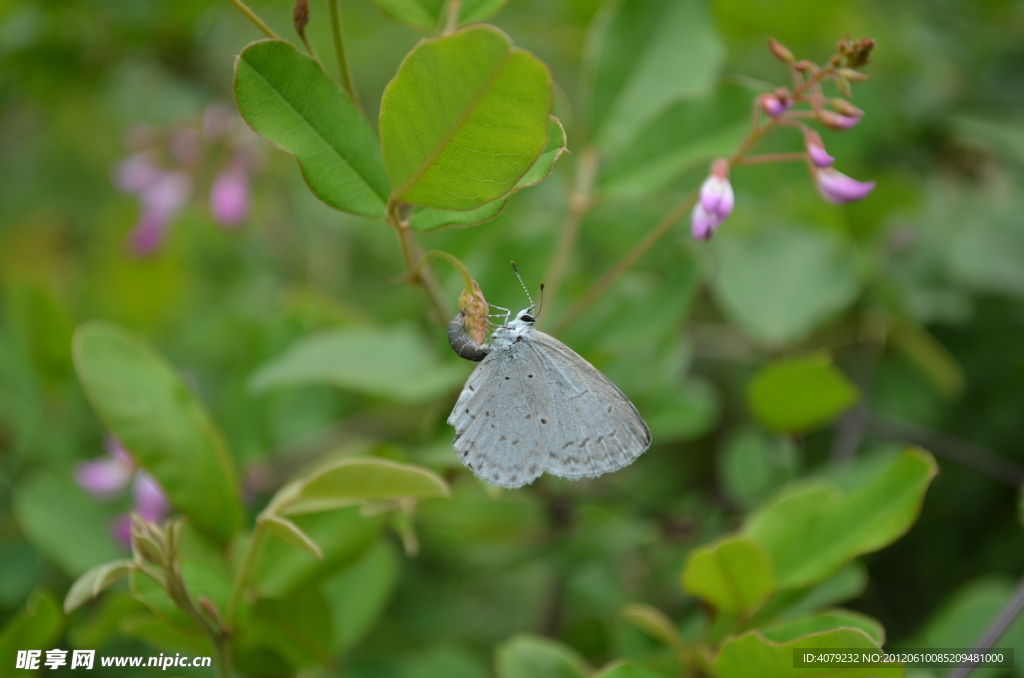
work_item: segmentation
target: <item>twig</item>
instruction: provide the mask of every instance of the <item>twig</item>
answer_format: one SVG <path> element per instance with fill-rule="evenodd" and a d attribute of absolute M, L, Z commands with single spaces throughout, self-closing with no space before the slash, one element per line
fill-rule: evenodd
<path fill-rule="evenodd" d="M 1013 461 L 998 455 L 986 449 L 950 435 L 908 422 L 872 413 L 865 424 L 865 435 L 877 438 L 920 445 L 936 454 L 970 467 L 1012 487 L 1017 488 L 1024 484 L 1024 467 Z"/>
<path fill-rule="evenodd" d="M 328 0 L 331 29 L 338 65 L 340 83 L 355 105 L 361 115 L 363 111 L 357 93 L 353 85 L 345 48 L 340 12 L 339 0 Z"/>
<path fill-rule="evenodd" d="M 258 28 L 269 38 L 274 39 L 279 39 L 279 36 L 265 23 L 241 0 L 227 0 L 232 4 Z"/>
<path fill-rule="evenodd" d="M 1019 581 L 1013 594 L 1006 604 L 981 637 L 973 647 L 973 651 L 982 652 L 991 649 L 1005 633 L 1024 609 L 1024 576 Z M 968 661 L 961 664 L 950 674 L 948 678 L 967 678 L 976 667 L 975 663 Z"/>

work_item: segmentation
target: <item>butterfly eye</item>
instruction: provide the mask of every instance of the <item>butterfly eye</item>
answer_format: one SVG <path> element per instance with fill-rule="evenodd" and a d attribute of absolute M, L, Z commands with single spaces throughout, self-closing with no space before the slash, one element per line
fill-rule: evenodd
<path fill-rule="evenodd" d="M 528 314 L 523 314 L 525 315 L 520 316 L 520 319 L 525 322 L 529 323 L 533 323 L 536 319 L 534 317 Z"/>

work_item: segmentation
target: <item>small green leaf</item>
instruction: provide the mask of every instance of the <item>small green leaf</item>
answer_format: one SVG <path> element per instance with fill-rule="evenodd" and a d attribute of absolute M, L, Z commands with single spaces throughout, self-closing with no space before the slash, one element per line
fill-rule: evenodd
<path fill-rule="evenodd" d="M 375 396 L 407 402 L 430 401 L 447 392 L 465 379 L 465 368 L 452 362 L 442 363 L 429 347 L 431 343 L 411 327 L 380 328 L 357 326 L 319 332 L 298 340 L 282 354 L 261 367 L 250 379 L 249 386 L 256 393 L 280 386 L 327 383 Z"/>
<path fill-rule="evenodd" d="M 479 224 L 490 220 L 501 214 L 509 198 L 523 188 L 535 185 L 545 180 L 552 170 L 556 161 L 567 149 L 564 129 L 557 118 L 550 116 L 548 140 L 539 158 L 507 195 L 473 210 L 459 211 L 424 208 L 418 211 L 412 216 L 410 223 L 413 228 L 420 231 L 429 231 L 451 226 L 465 227 Z"/>
<path fill-rule="evenodd" d="M 422 468 L 383 459 L 369 458 L 348 458 L 334 462 L 290 483 L 279 491 L 272 501 L 268 511 L 283 515 L 295 515 L 333 510 L 361 502 L 406 499 L 423 499 L 449 496 L 448 487 L 444 480 L 432 472 Z"/>
<path fill-rule="evenodd" d="M 282 40 L 262 40 L 246 47 L 236 61 L 234 88 L 236 101 L 242 117 L 261 136 L 295 156 L 309 187 L 318 198 L 333 208 L 359 215 L 377 218 L 383 217 L 390 188 L 380 146 L 371 128 L 345 93 L 327 77 L 318 64 Z"/>
<path fill-rule="evenodd" d="M 705 3 L 670 0 L 626 0 L 608 5 L 610 10 L 594 22 L 587 51 L 593 62 L 594 82 L 592 86 L 591 119 L 597 144 L 606 150 L 620 147 L 634 137 L 639 130 L 676 100 L 704 95 L 712 91 L 724 60 L 725 51 Z"/>
<path fill-rule="evenodd" d="M 583 659 L 576 652 L 562 644 L 550 639 L 523 634 L 515 636 L 498 647 L 496 651 L 496 670 L 497 678 L 584 678 L 590 673 Z"/>
<path fill-rule="evenodd" d="M 513 47 L 508 37 L 494 27 L 480 26 L 421 42 L 403 61 L 394 79 L 387 86 L 381 103 L 380 126 L 385 160 L 393 188 L 390 200 L 449 210 L 472 210 L 506 194 L 533 165 L 545 146 L 552 95 L 551 78 L 546 66 L 527 51 Z"/>
<path fill-rule="evenodd" d="M 74 582 L 66 595 L 63 607 L 65 614 L 69 614 L 82 605 L 92 599 L 127 575 L 133 566 L 133 562 L 129 560 L 108 563 L 94 567 Z"/>
<path fill-rule="evenodd" d="M 351 650 L 371 629 L 383 613 L 397 584 L 402 566 L 400 558 L 391 542 L 382 539 L 349 568 L 337 576 L 324 583 L 321 588 L 333 613 L 334 623 L 332 646 L 334 652 L 344 654 Z"/>
<path fill-rule="evenodd" d="M 199 401 L 171 366 L 139 338 L 111 324 L 92 321 L 79 328 L 74 335 L 73 355 L 76 367 L 89 401 L 107 428 L 158 482 L 174 506 L 197 527 L 224 542 L 240 528 L 242 513 L 235 472 L 231 458 L 219 433 Z"/>
<path fill-rule="evenodd" d="M 834 486 L 818 483 L 793 488 L 745 520 L 742 532 L 766 547 L 775 565 L 779 588 L 799 588 L 824 580 L 857 555 L 877 550 L 892 542 L 904 533 L 916 518 L 927 487 L 937 468 L 933 458 L 925 451 L 911 448 L 898 457 L 880 473 L 863 485 L 844 496 Z"/>
<path fill-rule="evenodd" d="M 825 353 L 816 353 L 810 355 L 780 360 L 763 367 L 748 384 L 747 397 L 750 408 L 760 421 L 770 428 L 785 433 L 798 433 L 830 422 L 855 403 L 859 396 L 857 389 L 842 372 L 833 366 L 830 357 Z"/>
<path fill-rule="evenodd" d="M 725 313 L 755 339 L 769 346 L 787 345 L 803 338 L 830 316 L 846 307 L 856 296 L 859 286 L 858 273 L 850 251 L 825 233 L 817 230 L 773 227 L 760 229 L 752 235 L 736 236 L 725 233 L 712 244 L 720 262 L 713 283 L 713 290 Z"/>
<path fill-rule="evenodd" d="M 395 19 L 413 25 L 424 27 L 435 27 L 441 23 L 443 14 L 449 0 L 373 0 L 385 13 Z M 461 0 L 458 23 L 464 24 L 482 21 L 495 13 L 504 6 L 507 0 Z"/>
<path fill-rule="evenodd" d="M 644 604 L 632 604 L 623 609 L 622 616 L 639 628 L 651 635 L 675 650 L 680 652 L 684 647 L 684 643 L 674 623 L 660 610 Z"/>
<path fill-rule="evenodd" d="M 774 591 L 775 583 L 774 569 L 770 558 L 764 547 L 754 541 L 740 537 L 733 537 L 721 541 L 711 546 L 698 549 L 692 552 L 687 561 L 682 576 L 684 590 L 707 601 L 719 610 L 748 615 L 762 605 Z"/>
<path fill-rule="evenodd" d="M 903 678 L 905 674 L 903 666 L 897 663 L 866 667 L 855 667 L 834 665 L 811 669 L 794 667 L 794 648 L 805 649 L 809 652 L 836 651 L 858 648 L 879 648 L 865 632 L 854 629 L 842 629 L 805 636 L 786 643 L 778 644 L 768 641 L 757 630 L 724 642 L 716 662 L 717 678 L 794 678 L 811 675 L 817 678 Z"/>
<path fill-rule="evenodd" d="M 317 544 L 296 525 L 290 520 L 271 514 L 263 513 L 257 521 L 267 530 L 287 543 L 323 561 L 323 553 Z"/>
<path fill-rule="evenodd" d="M 843 628 L 853 628 L 862 631 L 870 637 L 874 644 L 880 646 L 884 643 L 885 635 L 882 625 L 874 619 L 865 615 L 848 610 L 834 609 L 819 614 L 794 620 L 777 623 L 761 629 L 765 638 L 776 643 L 784 643 L 809 634 L 835 630 Z"/>
<path fill-rule="evenodd" d="M 718 455 L 720 477 L 724 491 L 735 501 L 745 508 L 752 508 L 762 503 L 796 476 L 799 462 L 796 448 L 791 439 L 781 436 L 771 435 L 753 427 L 741 429 L 727 440 L 723 454 Z"/>
<path fill-rule="evenodd" d="M 260 560 L 255 578 L 257 590 L 266 597 L 280 598 L 319 584 L 326 578 L 337 574 L 357 561 L 377 540 L 384 526 L 384 520 L 382 516 L 364 517 L 357 506 L 341 510 L 295 516 L 293 522 L 320 547 L 323 556 L 322 561 L 279 540 L 265 541 L 263 556 Z"/>

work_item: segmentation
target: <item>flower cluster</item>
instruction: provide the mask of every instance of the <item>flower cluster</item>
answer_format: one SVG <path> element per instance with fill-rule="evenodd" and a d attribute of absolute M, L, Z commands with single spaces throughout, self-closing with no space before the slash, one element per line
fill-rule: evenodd
<path fill-rule="evenodd" d="M 196 186 L 206 176 L 206 168 L 211 165 L 219 167 L 210 184 L 208 199 L 211 216 L 224 227 L 235 227 L 242 223 L 248 214 L 250 203 L 250 175 L 255 162 L 254 136 L 233 112 L 222 106 L 211 106 L 204 110 L 200 124 L 169 130 L 140 127 L 129 133 L 128 145 L 132 152 L 115 168 L 114 182 L 121 191 L 136 195 L 140 203 L 142 213 L 130 236 L 132 250 L 139 256 L 152 253 L 160 246 L 173 219 L 189 202 Z"/>
<path fill-rule="evenodd" d="M 163 491 L 152 477 L 141 469 L 117 439 L 108 436 L 105 446 L 108 456 L 78 464 L 75 470 L 76 482 L 87 492 L 101 499 L 111 499 L 119 494 L 131 483 L 134 503 L 133 510 L 145 520 L 154 523 L 161 522 L 167 515 L 170 505 Z M 131 515 L 126 513 L 116 518 L 112 529 L 115 537 L 126 546 L 131 546 Z"/>
<path fill-rule="evenodd" d="M 875 181 L 863 182 L 855 180 L 832 167 L 835 160 L 826 150 L 820 134 L 803 121 L 812 120 L 831 130 L 842 131 L 857 126 L 865 113 L 849 101 L 852 83 L 866 80 L 867 76 L 856 70 L 869 63 L 874 41 L 868 38 L 855 41 L 845 38 L 838 44 L 836 52 L 824 67 L 805 61 L 797 61 L 789 50 L 773 39 L 769 40 L 769 47 L 774 56 L 790 66 L 793 88 L 779 87 L 771 92 L 759 95 L 754 101 L 755 123 L 744 149 L 748 150 L 772 126 L 796 127 L 803 133 L 804 153 L 773 156 L 759 156 L 755 161 L 764 162 L 800 159 L 806 162 L 818 192 L 825 201 L 838 204 L 864 199 L 875 187 Z M 708 240 L 732 211 L 734 204 L 733 190 L 729 181 L 730 160 L 718 159 L 713 163 L 710 174 L 701 186 L 698 198 L 691 215 L 692 235 L 699 240 Z M 826 98 L 821 83 L 832 81 L 842 96 Z M 740 155 L 733 162 L 755 162 L 754 158 L 745 158 Z M 759 120 L 762 113 L 768 116 L 770 122 L 763 126 Z M 803 109 L 795 106 L 802 103 L 806 105 Z"/>

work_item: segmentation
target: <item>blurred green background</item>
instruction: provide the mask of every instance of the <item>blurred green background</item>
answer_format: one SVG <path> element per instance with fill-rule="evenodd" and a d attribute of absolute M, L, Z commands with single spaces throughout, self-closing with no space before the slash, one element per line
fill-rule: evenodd
<path fill-rule="evenodd" d="M 628 601 L 647 601 L 685 623 L 702 612 L 678 587 L 685 553 L 725 532 L 787 480 L 821 472 L 850 478 L 911 442 L 932 450 L 941 465 L 915 527 L 893 547 L 863 559 L 868 581 L 847 606 L 879 619 L 893 643 L 969 647 L 1005 601 L 1024 566 L 1016 488 L 1024 478 L 1024 195 L 1024 4 L 1018 1 L 813 2 L 809 0 L 718 0 L 709 6 L 726 55 L 714 93 L 679 104 L 645 143 L 676 143 L 733 128 L 748 118 L 752 79 L 785 85 L 785 69 L 764 46 L 773 35 L 801 58 L 823 61 L 845 33 L 877 40 L 869 82 L 856 86 L 854 102 L 868 113 L 854 130 L 824 137 L 842 172 L 879 184 L 868 200 L 840 208 L 822 203 L 801 163 L 739 168 L 732 175 L 738 207 L 710 245 L 694 244 L 683 223 L 560 338 L 596 364 L 634 400 L 654 432 L 656 446 L 631 467 L 608 478 L 576 484 L 549 478 L 526 490 L 491 494 L 456 460 L 445 418 L 471 365 L 452 355 L 419 290 L 401 283 L 402 264 L 394 234 L 383 224 L 333 212 L 309 194 L 291 157 L 252 138 L 252 209 L 241 227 L 223 228 L 211 217 L 205 193 L 226 156 L 212 151 L 197 169 L 192 201 L 173 220 L 163 244 L 150 257 L 133 254 L 127 238 L 140 213 L 136 199 L 115 188 L 114 171 L 140 136 L 199 126 L 207 106 L 230 105 L 233 57 L 260 33 L 225 1 L 0 0 L 0 623 L 17 615 L 35 590 L 62 597 L 75 575 L 122 552 L 108 525 L 130 500 L 99 503 L 74 485 L 74 464 L 103 454 L 104 431 L 85 401 L 69 355 L 73 327 L 94 317 L 115 321 L 145 335 L 189 377 L 227 438 L 256 507 L 297 469 L 318 455 L 364 451 L 431 467 L 454 483 L 454 500 L 427 502 L 417 515 L 420 555 L 408 559 L 395 539 L 383 542 L 366 567 L 381 574 L 369 602 L 351 603 L 361 587 L 335 585 L 339 606 L 362 606 L 376 621 L 340 660 L 345 676 L 471 676 L 488 674 L 493 647 L 520 631 L 556 635 L 598 664 L 644 640 L 617 616 Z M 506 263 L 514 258 L 531 288 L 545 275 L 557 242 L 574 158 L 566 155 L 547 182 L 516 195 L 501 218 L 475 228 L 424 234 L 421 243 L 462 258 L 492 303 L 517 309 L 527 305 Z M 409 331 L 422 349 L 399 384 L 360 390 L 323 384 L 250 389 L 252 375 L 296 342 L 318 330 L 347 326 Z M 601 201 L 585 221 L 555 317 L 707 173 L 704 160 L 662 177 L 658 192 L 629 189 L 621 178 L 645 164 L 640 146 L 603 167 Z M 834 425 L 792 439 L 760 427 L 745 401 L 747 381 L 770 358 L 824 347 L 862 391 L 862 403 Z M 574 102 L 587 29 L 601 5 L 597 0 L 511 0 L 491 21 L 551 66 L 570 151 L 577 151 Z M 372 122 L 387 80 L 423 33 L 391 20 L 367 0 L 342 2 L 355 85 Z M 147 653 L 140 636 L 118 624 L 136 605 L 123 592 L 73 616 L 56 645 Z M 291 2 L 253 2 L 256 12 L 291 40 Z M 326 63 L 331 49 L 324 7 L 314 1 L 309 34 Z M 767 143 L 768 150 L 799 150 L 797 134 L 783 130 Z M 773 343 L 771 322 L 799 311 L 784 340 Z M 403 396 L 444 374 L 443 395 Z M 456 275 L 436 267 L 453 305 L 462 284 Z M 1024 626 L 1003 642 L 1024 649 Z"/>

